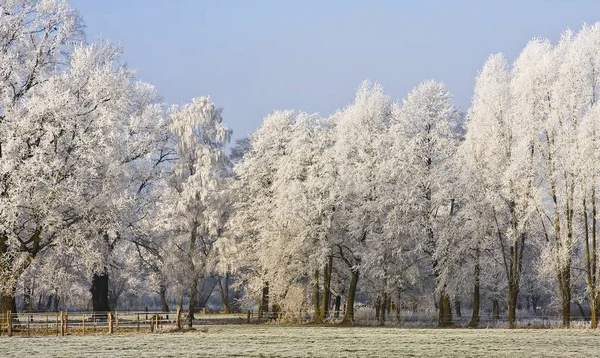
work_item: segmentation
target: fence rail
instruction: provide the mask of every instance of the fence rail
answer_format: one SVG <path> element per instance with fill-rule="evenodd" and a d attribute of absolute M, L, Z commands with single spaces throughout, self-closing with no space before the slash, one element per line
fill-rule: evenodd
<path fill-rule="evenodd" d="M 6 312 L 0 315 L 0 337 L 17 335 L 24 336 L 57 335 L 55 336 L 125 333 L 148 333 L 159 331 L 180 329 L 184 326 L 192 327 L 193 322 L 180 309 L 168 313 L 155 311 L 71 312 L 67 311 L 38 313 L 16 313 Z M 246 323 L 262 323 L 287 319 L 300 324 L 312 321 L 314 312 L 303 310 L 292 314 L 288 312 L 263 312 L 259 310 L 236 314 L 196 314 L 203 324 Z M 393 313 L 386 316 L 386 325 L 401 325 L 405 327 L 431 327 L 436 325 L 437 319 L 436 315 L 421 313 L 405 313 L 396 318 Z M 548 328 L 557 328 L 562 326 L 561 316 L 542 315 L 544 316 L 517 317 L 517 327 Z M 499 328 L 508 327 L 508 319 L 504 316 L 497 318 L 484 315 L 479 319 L 479 327 Z M 369 310 L 359 310 L 355 314 L 355 323 L 367 325 L 378 325 L 379 319 Z M 572 325 L 578 327 L 585 327 L 589 326 L 589 319 L 575 315 L 571 320 Z M 466 316 L 454 317 L 453 322 L 456 327 L 467 326 L 470 318 Z M 326 322 L 336 322 L 342 318 L 331 315 Z"/>
<path fill-rule="evenodd" d="M 170 326 L 181 327 L 182 314 L 179 310 L 175 312 L 168 313 L 160 312 L 121 312 L 117 311 L 109 312 L 71 312 L 65 311 L 41 313 L 18 313 L 6 312 L 0 316 L 0 336 L 25 335 L 52 335 L 63 336 L 69 334 L 105 334 L 135 332 L 152 332 L 159 328 Z"/>

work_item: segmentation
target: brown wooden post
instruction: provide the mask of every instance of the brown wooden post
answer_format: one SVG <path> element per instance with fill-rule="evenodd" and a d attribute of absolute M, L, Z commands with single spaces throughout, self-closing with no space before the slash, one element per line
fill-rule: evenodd
<path fill-rule="evenodd" d="M 60 311 L 60 335 L 63 336 L 64 336 L 64 312 L 62 311 Z"/>
<path fill-rule="evenodd" d="M 111 311 L 110 313 L 109 311 L 107 315 L 108 325 L 108 334 L 112 334 L 113 332 L 113 319 Z"/>
<path fill-rule="evenodd" d="M 181 328 L 181 306 L 179 305 L 177 306 L 176 317 L 176 325 L 178 330 L 182 329 Z"/>
<path fill-rule="evenodd" d="M 159 320 L 159 314 L 157 314 L 159 313 L 155 314 L 155 330 L 159 329 L 158 328 Z"/>
<path fill-rule="evenodd" d="M 68 310 L 65 310 L 64 325 L 64 335 L 66 335 L 68 330 Z"/>
<path fill-rule="evenodd" d="M 12 321 L 12 313 L 11 311 L 7 311 L 7 324 L 8 336 L 11 337 L 12 337 L 13 332 Z"/>
<path fill-rule="evenodd" d="M 140 315 L 138 312 L 137 317 L 137 332 L 141 331 L 140 330 Z"/>
<path fill-rule="evenodd" d="M 247 310 L 247 323 L 250 323 L 251 314 L 250 310 Z"/>

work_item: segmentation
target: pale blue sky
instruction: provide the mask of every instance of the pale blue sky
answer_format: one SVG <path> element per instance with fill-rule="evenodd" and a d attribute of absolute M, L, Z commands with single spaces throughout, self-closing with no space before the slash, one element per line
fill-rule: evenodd
<path fill-rule="evenodd" d="M 137 70 L 138 78 L 153 84 L 168 103 L 184 103 L 197 96 L 208 94 L 223 108 L 225 121 L 234 131 L 234 137 L 239 138 L 256 129 L 263 117 L 274 109 L 298 109 L 327 115 L 352 101 L 355 88 L 366 78 L 380 82 L 394 99 L 403 98 L 409 90 L 423 80 L 431 78 L 444 82 L 453 94 L 456 105 L 465 110 L 469 106 L 475 75 L 489 54 L 502 51 L 511 61 L 533 36 L 546 37 L 556 41 L 565 28 L 579 29 L 584 22 L 592 23 L 600 20 L 600 0 L 415 1 L 351 0 L 257 1 L 143 0 L 70 0 L 86 21 L 88 40 L 101 38 L 124 45 L 123 61 Z"/>

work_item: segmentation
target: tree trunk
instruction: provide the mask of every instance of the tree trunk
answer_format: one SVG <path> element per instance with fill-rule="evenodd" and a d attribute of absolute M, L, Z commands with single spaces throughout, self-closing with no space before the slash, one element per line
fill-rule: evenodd
<path fill-rule="evenodd" d="M 260 310 L 259 315 L 259 323 L 261 318 L 260 316 L 268 314 L 269 308 L 269 283 L 265 282 L 263 286 L 261 302 Z"/>
<path fill-rule="evenodd" d="M 225 277 L 224 278 L 224 282 L 222 282 L 223 277 L 219 276 L 218 275 L 218 280 L 219 290 L 222 302 L 222 307 L 223 313 L 231 313 L 230 305 L 229 300 L 229 279 L 229 273 L 226 273 Z"/>
<path fill-rule="evenodd" d="M 325 265 L 324 274 L 323 290 L 322 297 L 322 304 L 321 311 L 323 319 L 327 319 L 329 313 L 328 311 L 330 304 L 330 287 L 332 271 L 333 256 L 329 256 L 329 262 Z"/>
<path fill-rule="evenodd" d="M 340 311 L 341 305 L 341 297 L 340 295 L 336 295 L 335 304 L 335 317 L 336 319 L 339 318 Z"/>
<path fill-rule="evenodd" d="M 61 298 L 58 294 L 59 293 L 55 293 L 53 301 L 53 310 L 54 312 L 58 312 L 59 310 L 59 306 Z"/>
<path fill-rule="evenodd" d="M 349 290 L 346 305 L 346 309 L 344 317 L 342 321 L 343 324 L 350 324 L 354 322 L 354 304 L 357 286 L 359 278 L 359 271 L 354 269 L 351 272 L 351 278 Z"/>
<path fill-rule="evenodd" d="M 476 248 L 475 253 L 474 279 L 473 296 L 473 311 L 469 327 L 476 328 L 480 321 L 480 249 L 479 244 Z"/>
<path fill-rule="evenodd" d="M 518 297 L 518 293 L 519 289 L 517 285 L 513 284 L 509 284 L 508 303 L 508 320 L 509 328 L 516 328 L 516 310 Z"/>
<path fill-rule="evenodd" d="M 590 314 L 591 328 L 596 330 L 598 321 L 597 316 L 597 302 L 596 300 L 592 300 L 591 302 L 590 300 Z"/>
<path fill-rule="evenodd" d="M 198 277 L 194 277 L 194 278 L 191 285 L 190 292 L 190 297 L 188 305 L 188 323 L 190 328 L 192 327 L 193 321 L 195 317 L 195 315 L 196 305 L 198 297 L 198 281 L 199 281 Z"/>
<path fill-rule="evenodd" d="M 92 278 L 92 286 L 90 290 L 92 297 L 92 305 L 94 313 L 101 313 L 100 317 L 106 318 L 106 313 L 111 311 L 109 303 L 109 276 L 107 272 L 102 273 L 95 273 Z"/>
<path fill-rule="evenodd" d="M 379 311 L 379 326 L 383 326 L 385 325 L 386 313 L 386 307 L 388 300 L 388 296 L 386 291 L 384 291 L 383 294 Z"/>
<path fill-rule="evenodd" d="M 164 312 L 168 312 L 170 311 L 169 308 L 167 301 L 166 294 L 166 286 L 165 284 L 161 284 L 159 290 L 159 294 L 161 301 L 161 311 Z"/>
<path fill-rule="evenodd" d="M 4 294 L 0 296 L 1 306 L 0 323 L 0 327 L 4 321 L 5 323 L 7 319 L 7 311 L 10 311 L 12 313 L 16 313 L 17 311 L 16 305 L 15 294 L 13 293 L 12 295 L 8 295 Z"/>
<path fill-rule="evenodd" d="M 443 327 L 452 325 L 451 301 L 449 295 L 443 292 L 442 292 L 440 296 L 438 326 Z"/>
<path fill-rule="evenodd" d="M 492 312 L 492 318 L 495 320 L 499 320 L 500 318 L 500 312 L 499 303 L 498 299 L 493 299 Z"/>
<path fill-rule="evenodd" d="M 571 282 L 570 275 L 570 265 L 560 271 L 562 282 L 561 288 L 562 308 L 562 320 L 563 328 L 568 328 L 570 325 L 570 313 L 571 295 L 570 280 Z"/>
<path fill-rule="evenodd" d="M 314 322 L 316 323 L 320 323 L 322 322 L 322 318 L 320 310 L 320 296 L 319 275 L 319 271 L 317 268 L 314 273 L 313 280 L 313 298 L 314 318 Z"/>

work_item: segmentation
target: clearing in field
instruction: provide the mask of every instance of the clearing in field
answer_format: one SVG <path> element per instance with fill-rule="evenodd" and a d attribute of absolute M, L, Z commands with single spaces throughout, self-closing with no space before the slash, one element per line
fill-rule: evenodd
<path fill-rule="evenodd" d="M 198 330 L 185 333 L 136 335 L 44 337 L 29 338 L 21 337 L 4 338 L 0 340 L 0 354 L 4 357 L 79 357 L 83 356 L 106 357 L 179 357 L 183 356 L 204 357 L 407 357 L 577 357 L 584 356 L 591 357 L 600 355 L 600 334 L 592 330 L 514 330 L 494 329 L 490 330 L 452 329 L 412 329 L 357 327 L 258 326 L 246 325 L 227 325 L 223 326 L 199 326 Z"/>

